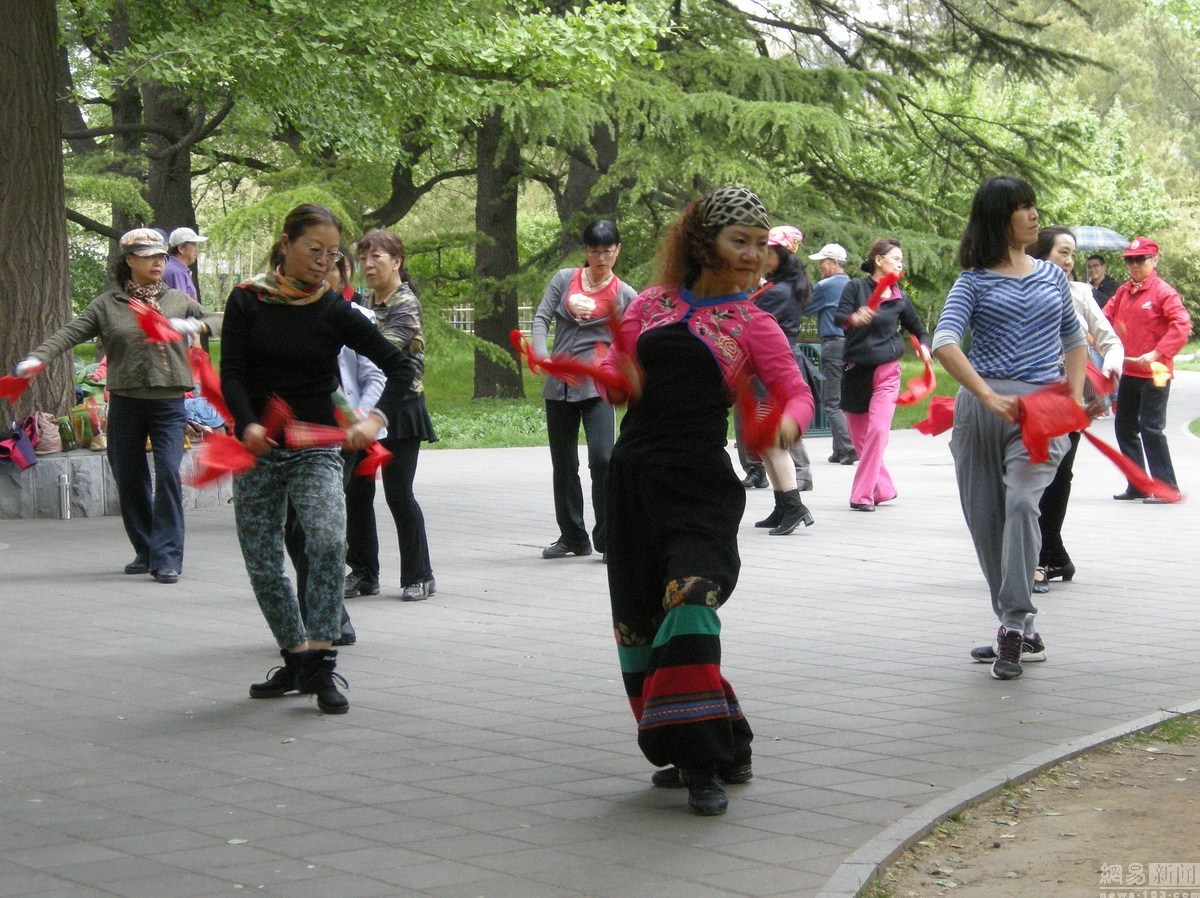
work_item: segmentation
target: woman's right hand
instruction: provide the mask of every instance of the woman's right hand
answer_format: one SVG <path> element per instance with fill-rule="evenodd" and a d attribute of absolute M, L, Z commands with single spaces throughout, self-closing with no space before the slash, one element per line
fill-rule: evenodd
<path fill-rule="evenodd" d="M 29 356 L 17 363 L 14 369 L 16 376 L 31 380 L 37 375 L 45 364 L 34 356 Z"/>
<path fill-rule="evenodd" d="M 1018 397 L 1010 395 L 1002 395 L 993 391 L 981 398 L 984 406 L 990 411 L 1010 423 L 1018 423 L 1019 417 L 1019 406 Z"/>
<path fill-rule="evenodd" d="M 243 431 L 242 442 L 255 456 L 263 456 L 278 444 L 268 438 L 266 429 L 260 424 L 248 424 Z"/>
<path fill-rule="evenodd" d="M 865 326 L 871 323 L 877 313 L 868 306 L 862 306 L 853 313 L 850 317 L 849 322 L 852 326 L 857 327 Z"/>

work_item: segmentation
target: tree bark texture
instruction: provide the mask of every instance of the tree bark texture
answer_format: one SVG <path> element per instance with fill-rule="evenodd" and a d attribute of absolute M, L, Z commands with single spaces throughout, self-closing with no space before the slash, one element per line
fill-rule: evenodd
<path fill-rule="evenodd" d="M 521 166 L 520 149 L 505 125 L 500 110 L 495 108 L 482 122 L 477 138 L 477 164 L 476 228 L 480 236 L 476 249 L 475 274 L 480 286 L 480 296 L 477 301 L 474 328 L 475 336 L 504 350 L 507 358 L 503 365 L 477 349 L 474 366 L 474 398 L 516 398 L 525 395 L 516 352 L 509 339 L 509 332 L 519 326 L 518 301 L 516 283 L 519 267 L 517 236 L 517 201 Z"/>
<path fill-rule="evenodd" d="M 592 221 L 600 219 L 617 220 L 619 189 L 614 187 L 604 193 L 593 196 L 594 187 L 616 161 L 619 149 L 618 141 L 607 123 L 597 123 L 592 131 L 591 149 L 595 158 L 594 165 L 587 161 L 587 148 L 580 147 L 568 157 L 568 173 L 564 189 L 557 202 L 557 211 L 563 230 L 561 249 L 564 256 L 576 253 L 582 249 L 581 233 L 583 228 Z"/>
<path fill-rule="evenodd" d="M 28 0 L 22 3 L 0 3 L 0 89 L 4 98 L 0 108 L 0 196 L 0 364 L 4 375 L 48 334 L 64 324 L 70 317 L 68 258 L 59 113 L 56 102 L 57 72 L 57 20 L 55 0 Z M 0 399 L 0 419 L 3 423 L 38 410 L 62 414 L 73 400 L 73 376 L 70 358 L 60 359 L 38 377 L 12 411 Z"/>

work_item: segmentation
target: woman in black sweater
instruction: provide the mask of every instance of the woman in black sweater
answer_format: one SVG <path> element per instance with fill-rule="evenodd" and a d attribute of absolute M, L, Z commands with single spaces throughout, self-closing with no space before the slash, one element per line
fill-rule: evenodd
<path fill-rule="evenodd" d="M 284 448 L 261 423 L 269 399 L 276 395 L 288 403 L 298 421 L 336 427 L 333 396 L 338 387 L 338 353 L 346 345 L 379 365 L 388 381 L 377 406 L 360 422 L 345 428 L 344 447 L 353 451 L 367 448 L 386 425 L 416 375 L 413 363 L 387 341 L 369 319 L 326 285 L 325 274 L 340 260 L 341 223 L 329 209 L 306 203 L 291 210 L 284 223 L 284 232 L 271 254 L 282 264 L 233 288 L 226 306 L 221 372 L 225 397 L 235 419 L 235 433 L 258 458 L 254 467 L 234 480 L 235 523 L 246 566 L 257 601 L 281 649 L 284 665 L 250 688 L 251 698 L 273 698 L 292 692 L 315 695 L 324 713 L 345 714 L 349 704 L 334 684 L 337 652 L 330 647 L 340 634 L 340 604 L 344 586 L 345 512 L 340 447 Z M 302 618 L 293 588 L 284 573 L 284 519 L 289 500 L 305 533 L 308 565 L 306 618 Z"/>
<path fill-rule="evenodd" d="M 877 310 L 870 309 L 868 302 L 877 285 L 887 274 L 903 272 L 903 251 L 898 240 L 881 238 L 876 240 L 861 267 L 868 277 L 852 280 L 845 286 L 834 322 L 845 330 L 842 405 L 854 447 L 860 458 L 851 489 L 850 507 L 856 511 L 873 512 L 878 504 L 894 499 L 897 491 L 883 461 L 901 382 L 900 360 L 904 352 L 901 328 L 916 336 L 921 342 L 921 357 L 928 361 L 930 338 L 915 307 L 897 284 L 885 292 Z"/>

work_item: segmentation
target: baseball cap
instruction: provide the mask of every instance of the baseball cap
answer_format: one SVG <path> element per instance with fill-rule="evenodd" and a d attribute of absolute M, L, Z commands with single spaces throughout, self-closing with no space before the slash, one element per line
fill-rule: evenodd
<path fill-rule="evenodd" d="M 839 244 L 833 243 L 829 244 L 825 244 L 817 253 L 809 255 L 808 259 L 816 261 L 824 259 L 828 259 L 836 261 L 844 265 L 847 261 L 848 257 L 847 250 Z"/>
<path fill-rule="evenodd" d="M 793 254 L 803 241 L 803 231 L 791 225 L 782 225 L 770 229 L 768 236 L 768 245 L 780 246 Z"/>
<path fill-rule="evenodd" d="M 199 243 L 207 241 L 207 237 L 200 236 L 195 230 L 187 227 L 180 227 L 171 232 L 168 242 L 170 247 L 176 247 L 186 243 Z"/>
<path fill-rule="evenodd" d="M 1159 255 L 1159 248 L 1156 242 L 1144 236 L 1140 236 L 1134 238 L 1122 254 L 1122 258 L 1131 258 L 1153 256 Z"/>
<path fill-rule="evenodd" d="M 123 255 L 133 254 L 142 257 L 146 257 L 158 255 L 166 255 L 168 251 L 161 234 L 152 228 L 137 228 L 127 232 L 120 238 L 119 246 Z"/>

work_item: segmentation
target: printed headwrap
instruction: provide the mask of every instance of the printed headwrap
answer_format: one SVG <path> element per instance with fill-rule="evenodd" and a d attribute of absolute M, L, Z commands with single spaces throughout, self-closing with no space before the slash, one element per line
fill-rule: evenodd
<path fill-rule="evenodd" d="M 721 227 L 732 225 L 741 225 L 769 229 L 770 223 L 767 211 L 760 199 L 750 190 L 740 187 L 722 187 L 708 194 L 701 200 L 699 212 L 704 226 Z"/>

